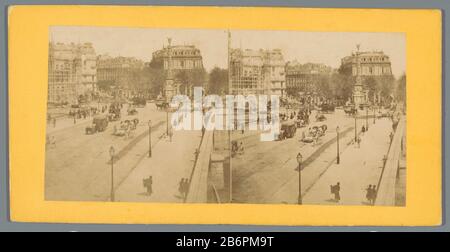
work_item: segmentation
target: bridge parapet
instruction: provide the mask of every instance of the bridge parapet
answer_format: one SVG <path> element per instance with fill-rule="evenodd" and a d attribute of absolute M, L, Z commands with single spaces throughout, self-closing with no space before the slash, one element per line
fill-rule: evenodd
<path fill-rule="evenodd" d="M 199 148 L 199 153 L 194 167 L 191 176 L 188 193 L 185 202 L 188 203 L 207 203 L 207 196 L 208 176 L 209 168 L 210 164 L 211 154 L 213 150 L 213 131 L 206 130 L 204 134 L 202 142 Z"/>
<path fill-rule="evenodd" d="M 383 169 L 378 186 L 377 199 L 376 197 L 375 205 L 382 206 L 395 206 L 395 192 L 397 176 L 401 154 L 402 146 L 402 139 L 405 132 L 406 122 L 405 118 L 401 117 L 398 124 L 390 146 L 389 151 L 386 162 Z"/>

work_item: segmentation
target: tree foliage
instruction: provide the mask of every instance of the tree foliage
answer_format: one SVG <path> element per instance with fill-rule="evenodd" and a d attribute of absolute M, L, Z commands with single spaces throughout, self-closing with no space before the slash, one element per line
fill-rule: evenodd
<path fill-rule="evenodd" d="M 218 67 L 214 67 L 209 74 L 208 86 L 208 90 L 207 90 L 209 94 L 219 94 L 219 95 L 227 93 L 228 85 L 228 70 L 226 69 L 222 69 Z"/>
<path fill-rule="evenodd" d="M 396 94 L 397 99 L 400 101 L 406 101 L 406 76 L 404 73 L 399 79 L 397 83 Z"/>

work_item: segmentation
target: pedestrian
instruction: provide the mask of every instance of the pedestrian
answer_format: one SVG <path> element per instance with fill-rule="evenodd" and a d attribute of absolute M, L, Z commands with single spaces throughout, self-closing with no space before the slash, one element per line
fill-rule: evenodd
<path fill-rule="evenodd" d="M 374 205 L 375 203 L 376 198 L 377 196 L 377 192 L 376 185 L 372 185 L 372 191 L 371 200 L 371 204 Z"/>
<path fill-rule="evenodd" d="M 143 180 L 143 184 L 147 191 L 147 195 L 150 196 L 151 196 L 152 192 L 152 176 L 147 177 L 149 178 Z"/>
<path fill-rule="evenodd" d="M 372 198 L 373 192 L 372 185 L 369 185 L 367 189 L 366 190 L 366 197 L 367 201 L 371 204 L 372 202 Z"/>
<path fill-rule="evenodd" d="M 340 190 L 341 192 L 341 185 L 338 181 L 336 185 L 331 185 L 331 193 L 334 194 L 334 200 L 335 202 L 339 202 L 341 199 Z"/>
<path fill-rule="evenodd" d="M 172 127 L 169 131 L 169 136 L 170 142 L 172 142 L 173 132 Z"/>
<path fill-rule="evenodd" d="M 360 148 L 361 139 L 359 136 L 357 139 L 358 148 Z"/>
<path fill-rule="evenodd" d="M 183 179 L 182 177 L 179 183 L 178 190 L 180 194 L 183 198 L 184 195 L 185 181 L 184 177 Z"/>
<path fill-rule="evenodd" d="M 186 178 L 184 179 L 183 188 L 183 197 L 186 198 L 189 190 L 189 182 L 188 178 Z"/>

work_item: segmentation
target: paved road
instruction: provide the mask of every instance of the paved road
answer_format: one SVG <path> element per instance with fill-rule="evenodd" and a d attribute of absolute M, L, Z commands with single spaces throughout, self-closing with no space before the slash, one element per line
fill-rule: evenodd
<path fill-rule="evenodd" d="M 182 130 L 180 131 L 175 131 L 171 141 L 166 137 L 161 139 L 159 143 L 152 149 L 152 158 L 144 157 L 121 184 L 116 187 L 115 201 L 142 202 L 183 202 L 184 199 L 178 190 L 178 184 L 182 178 L 189 178 L 194 165 L 195 155 L 195 151 L 199 146 L 201 138 L 201 130 Z M 146 188 L 143 187 L 143 179 L 152 176 L 153 184 L 152 189 L 153 193 L 149 196 L 146 192 Z"/>
<path fill-rule="evenodd" d="M 56 142 L 55 146 L 51 146 L 46 149 L 45 194 L 46 200 L 81 200 L 96 201 L 106 200 L 109 198 L 110 182 L 110 164 L 108 163 L 110 159 L 109 150 L 110 146 L 114 146 L 116 153 L 120 153 L 121 149 L 127 148 L 126 154 L 119 160 L 115 164 L 115 179 L 116 183 L 120 183 L 129 173 L 134 167 L 140 159 L 140 157 L 146 154 L 148 149 L 148 141 L 143 138 L 141 147 L 134 148 L 139 142 L 133 141 L 133 138 L 128 139 L 112 135 L 114 125 L 120 122 L 114 122 L 109 124 L 107 130 L 103 132 L 90 135 L 85 135 L 85 128 L 88 122 L 86 122 L 63 128 L 50 134 L 55 138 Z M 147 120 L 151 119 L 153 123 L 152 135 L 157 136 L 163 134 L 165 130 L 165 112 L 157 111 L 153 104 L 149 104 L 144 108 L 138 108 L 138 117 L 140 121 L 135 133 L 135 137 L 148 132 Z M 124 107 L 122 111 L 125 119 L 126 108 Z"/>
<path fill-rule="evenodd" d="M 392 130 L 392 123 L 388 118 L 383 118 L 370 128 L 366 133 L 361 135 L 361 139 L 360 149 L 352 145 L 341 154 L 341 161 L 339 165 L 333 163 L 308 192 L 304 193 L 303 204 L 331 204 L 354 205 L 367 205 L 368 203 L 365 197 L 366 193 L 365 189 L 370 185 L 377 185 L 379 179 L 381 174 L 383 163 L 383 156 L 386 155 L 389 148 L 389 134 Z M 330 185 L 340 182 L 341 192 L 340 190 L 341 202 L 334 202 L 330 193 Z"/>
<path fill-rule="evenodd" d="M 262 142 L 260 141 L 258 132 L 245 132 L 242 136 L 239 131 L 233 132 L 233 139 L 244 142 L 245 152 L 243 155 L 238 155 L 232 160 L 233 166 L 233 202 L 240 203 L 293 203 L 292 194 L 297 198 L 298 186 L 298 177 L 296 156 L 298 152 L 302 153 L 304 161 L 303 184 L 304 190 L 311 186 L 313 182 L 317 180 L 324 171 L 329 163 L 336 157 L 336 127 L 340 126 L 340 139 L 341 151 L 344 151 L 347 142 L 353 141 L 354 133 L 354 119 L 345 115 L 341 109 L 332 114 L 326 114 L 327 120 L 324 122 L 314 122 L 314 114 L 312 114 L 312 125 L 298 130 L 295 137 L 287 140 L 270 142 Z M 326 135 L 322 137 L 316 145 L 310 143 L 308 144 L 300 142 L 301 132 L 311 126 L 327 124 L 328 128 Z M 360 118 L 357 122 L 358 131 L 366 119 Z M 297 182 L 296 190 L 293 185 Z"/>

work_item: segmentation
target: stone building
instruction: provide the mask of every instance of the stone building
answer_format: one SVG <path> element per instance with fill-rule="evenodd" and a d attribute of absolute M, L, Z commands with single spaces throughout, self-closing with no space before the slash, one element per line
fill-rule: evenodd
<path fill-rule="evenodd" d="M 193 95 L 193 86 L 204 86 L 204 72 L 203 59 L 200 50 L 193 45 L 171 45 L 171 41 L 170 37 L 168 45 L 152 53 L 152 60 L 150 64 L 151 67 L 163 69 L 166 73 L 166 82 L 162 90 L 163 94 L 167 100 L 171 100 L 174 95 L 179 94 Z M 193 83 L 195 82 L 202 82 L 200 83 Z"/>
<path fill-rule="evenodd" d="M 97 75 L 95 51 L 91 43 L 78 44 L 70 43 L 72 44 L 56 43 L 51 42 L 49 45 L 48 78 L 48 103 L 65 103 L 76 104 L 82 99 L 87 99 L 96 91 Z"/>
<path fill-rule="evenodd" d="M 334 70 L 329 66 L 322 64 L 310 63 L 300 64 L 298 61 L 286 62 L 286 88 L 290 94 L 294 94 L 299 92 L 310 93 L 315 92 L 317 83 L 321 80 L 319 78 L 328 77 L 332 74 Z"/>
<path fill-rule="evenodd" d="M 354 77 L 354 88 L 351 102 L 357 105 L 364 105 L 372 102 L 376 103 L 381 102 L 382 99 L 380 91 L 372 94 L 371 96 L 366 82 L 371 78 L 381 83 L 390 82 L 394 79 L 392 72 L 390 58 L 382 51 L 375 51 L 363 52 L 359 51 L 359 45 L 357 45 L 357 51 L 352 53 L 352 55 L 345 57 L 341 60 L 341 65 L 340 69 L 341 73 L 350 75 Z"/>
<path fill-rule="evenodd" d="M 116 57 L 112 57 L 108 55 L 99 55 L 97 58 L 97 74 L 98 82 L 109 82 L 111 85 L 125 87 L 134 81 L 136 77 L 136 72 L 143 69 L 144 65 L 144 62 L 133 57 L 121 57 L 123 56 Z"/>
<path fill-rule="evenodd" d="M 122 57 L 124 56 L 113 57 L 106 55 L 99 55 L 97 58 L 97 76 L 99 84 L 106 85 L 120 93 L 119 96 L 131 97 L 135 95 L 141 91 L 142 82 L 141 84 L 142 71 L 144 67 L 144 62 L 140 60 L 133 57 Z"/>
<path fill-rule="evenodd" d="M 358 51 L 351 54 L 353 55 L 344 57 L 341 61 L 341 68 L 345 71 L 351 72 L 352 76 L 356 76 L 358 73 L 358 57 L 361 66 L 360 73 L 361 77 L 374 76 L 392 75 L 391 63 L 389 57 L 383 51 L 361 52 Z"/>
<path fill-rule="evenodd" d="M 230 49 L 230 60 L 229 64 L 230 72 L 230 92 L 235 95 L 239 94 L 244 95 L 259 95 L 263 94 L 268 95 L 280 95 L 282 98 L 285 94 L 285 62 L 281 50 L 277 49 L 272 50 Z"/>

